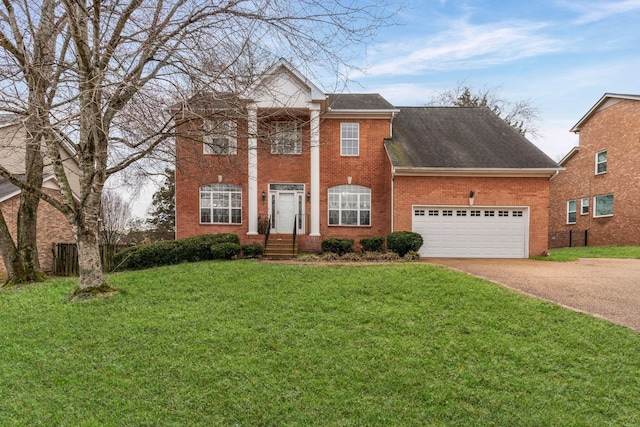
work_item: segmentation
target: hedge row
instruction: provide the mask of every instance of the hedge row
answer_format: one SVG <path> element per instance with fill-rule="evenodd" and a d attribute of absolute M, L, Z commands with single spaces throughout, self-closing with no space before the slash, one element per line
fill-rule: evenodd
<path fill-rule="evenodd" d="M 388 250 L 397 254 L 402 257 L 411 252 L 417 252 L 423 244 L 423 237 L 418 233 L 406 231 L 388 233 L 386 240 L 386 246 Z M 342 256 L 353 251 L 353 245 L 354 241 L 351 239 L 329 238 L 322 241 L 321 245 L 323 253 L 333 253 Z M 364 238 L 359 241 L 362 248 L 362 252 L 383 252 L 385 237 L 373 237 L 371 238 Z"/>
<path fill-rule="evenodd" d="M 229 233 L 222 233 L 169 241 L 165 241 L 139 245 L 122 250 L 114 256 L 114 264 L 117 270 L 125 270 L 142 269 L 159 266 L 176 264 L 184 262 L 189 262 L 218 259 L 230 259 L 242 254 L 247 257 L 257 257 L 262 255 L 263 247 L 259 245 L 240 245 L 240 241 L 237 235 Z"/>

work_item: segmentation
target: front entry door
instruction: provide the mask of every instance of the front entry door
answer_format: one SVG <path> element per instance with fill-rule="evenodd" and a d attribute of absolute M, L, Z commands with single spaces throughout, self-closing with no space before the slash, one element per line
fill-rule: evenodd
<path fill-rule="evenodd" d="M 296 210 L 296 195 L 292 192 L 280 192 L 277 194 L 276 209 L 276 232 L 283 234 L 292 234 L 294 225 Z"/>
<path fill-rule="evenodd" d="M 272 219 L 271 224 L 271 233 L 286 234 L 293 234 L 295 224 L 296 228 L 296 234 L 304 234 L 304 184 L 269 184 L 269 200 L 270 204 L 269 209 L 270 215 Z M 298 215 L 298 223 L 296 224 L 296 215 Z"/>

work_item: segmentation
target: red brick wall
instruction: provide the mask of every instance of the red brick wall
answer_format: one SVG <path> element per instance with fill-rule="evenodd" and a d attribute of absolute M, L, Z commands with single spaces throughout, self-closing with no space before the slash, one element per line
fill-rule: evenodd
<path fill-rule="evenodd" d="M 353 238 L 356 242 L 363 237 L 382 236 L 390 231 L 390 165 L 384 149 L 384 138 L 389 137 L 389 119 L 324 119 L 320 127 L 320 230 L 322 238 L 333 237 Z M 193 138 L 177 137 L 176 205 L 177 239 L 211 233 L 229 232 L 238 234 L 242 242 L 256 241 L 256 238 L 246 236 L 248 229 L 247 168 L 248 160 L 246 139 L 238 141 L 237 154 L 232 156 L 208 156 L 202 154 L 202 139 L 194 131 Z M 302 155 L 272 155 L 267 140 L 258 139 L 258 214 L 268 216 L 268 201 L 262 201 L 261 193 L 269 193 L 269 183 L 304 183 L 308 192 L 310 188 L 310 143 L 308 117 L 304 118 Z M 352 184 L 369 187 L 372 192 L 371 227 L 352 227 L 328 226 L 328 212 L 327 208 L 328 188 L 337 185 L 347 184 L 350 175 Z M 243 225 L 219 225 L 199 224 L 199 187 L 205 184 L 217 182 L 220 174 L 223 182 L 241 186 L 243 194 Z M 360 145 L 359 156 L 351 157 L 340 156 L 340 126 L 341 122 L 360 122 Z M 319 239 L 308 239 L 311 247 L 319 249 Z M 259 128 L 260 134 L 267 134 L 268 122 Z M 191 126 L 194 130 L 198 123 L 183 124 L 182 131 Z M 306 201 L 305 212 L 310 215 L 310 202 Z"/>
<path fill-rule="evenodd" d="M 580 149 L 563 165 L 566 169 L 551 180 L 550 223 L 549 228 L 551 232 L 574 230 L 588 230 L 588 242 L 589 246 L 602 245 L 640 245 L 640 221 L 638 220 L 637 203 L 640 199 L 640 163 L 637 155 L 640 142 L 640 101 L 624 100 L 596 113 L 582 126 L 580 133 Z M 594 201 L 593 196 L 614 193 L 614 213 L 612 217 L 600 218 L 593 218 Z M 607 170 L 605 174 L 595 175 L 595 154 L 603 150 L 607 150 Z M 568 200 L 577 200 L 577 219 L 575 224 L 566 224 L 567 212 L 567 204 Z M 580 198 L 588 198 L 590 203 L 588 215 L 580 215 Z"/>
<path fill-rule="evenodd" d="M 357 247 L 360 239 L 367 237 L 385 236 L 391 229 L 390 215 L 391 208 L 390 185 L 390 164 L 384 148 L 384 139 L 390 137 L 390 125 L 389 120 L 379 119 L 356 120 L 352 119 L 329 119 L 322 122 L 321 135 L 321 186 L 320 201 L 321 207 L 320 228 L 322 236 L 354 239 Z M 371 227 L 328 226 L 328 189 L 334 186 L 348 184 L 348 177 L 351 177 L 351 184 L 364 186 L 371 189 Z M 341 156 L 340 149 L 340 131 L 342 122 L 359 122 L 360 139 L 359 156 Z"/>
<path fill-rule="evenodd" d="M 470 191 L 475 191 L 474 206 L 516 206 L 529 207 L 530 218 L 529 231 L 529 256 L 544 255 L 548 249 L 549 178 L 500 178 L 478 177 L 412 177 L 396 176 L 394 183 L 395 202 L 394 207 L 394 231 L 401 231 L 412 230 L 412 206 L 416 204 L 433 205 L 453 205 L 468 206 L 468 198 Z"/>
<path fill-rule="evenodd" d="M 52 243 L 75 243 L 75 238 L 71 227 L 62 213 L 44 201 L 40 201 L 38 210 L 37 241 L 39 260 L 41 269 L 47 272 L 53 272 L 53 262 Z M 15 241 L 17 224 L 17 213 L 19 206 L 20 197 L 18 195 L 0 204 L 1 209 L 10 231 Z M 47 193 L 59 199 L 60 197 L 59 192 L 49 189 L 42 189 Z M 6 274 L 4 262 L 0 263 L 0 274 Z"/>

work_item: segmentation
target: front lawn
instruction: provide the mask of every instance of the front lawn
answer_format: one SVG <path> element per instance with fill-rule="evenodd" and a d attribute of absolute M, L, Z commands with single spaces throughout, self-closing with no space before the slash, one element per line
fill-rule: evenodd
<path fill-rule="evenodd" d="M 248 261 L 195 263 L 113 275 L 108 280 L 122 292 L 112 297 L 85 303 L 69 303 L 66 297 L 75 285 L 75 280 L 54 280 L 30 288 L 0 292 L 0 426 L 90 426 L 337 425 L 539 426 L 640 425 L 640 385 L 640 336 L 627 328 L 514 293 L 500 286 L 424 263 L 373 265 L 280 265 Z"/>
<path fill-rule="evenodd" d="M 535 259 L 553 261 L 575 261 L 581 258 L 629 258 L 640 259 L 640 246 L 589 246 L 587 247 L 579 247 L 550 249 L 550 256 L 540 257 L 534 257 Z"/>

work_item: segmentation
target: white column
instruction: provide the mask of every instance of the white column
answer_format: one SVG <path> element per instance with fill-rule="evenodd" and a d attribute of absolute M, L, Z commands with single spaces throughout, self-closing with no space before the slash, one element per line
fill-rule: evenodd
<path fill-rule="evenodd" d="M 248 230 L 248 235 L 258 235 L 258 167 L 257 144 L 257 105 L 251 104 L 248 108 L 248 215 L 249 219 Z"/>
<path fill-rule="evenodd" d="M 320 120 L 319 118 L 320 106 L 313 103 L 310 107 L 310 175 L 311 173 L 310 182 L 311 203 L 310 222 L 310 236 L 320 236 L 320 137 L 319 132 Z"/>

